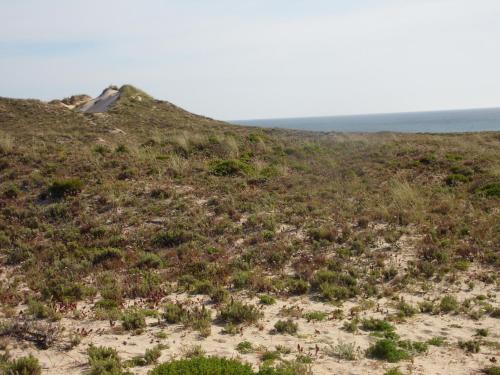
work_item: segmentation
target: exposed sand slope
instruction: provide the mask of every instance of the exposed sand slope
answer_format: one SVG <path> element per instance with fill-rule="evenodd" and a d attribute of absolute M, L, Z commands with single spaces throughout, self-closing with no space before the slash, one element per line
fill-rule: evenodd
<path fill-rule="evenodd" d="M 101 95 L 94 99 L 87 102 L 78 108 L 81 111 L 87 113 L 99 113 L 106 112 L 112 104 L 113 105 L 117 100 L 120 96 L 120 92 L 116 89 L 110 87 L 104 90 Z"/>

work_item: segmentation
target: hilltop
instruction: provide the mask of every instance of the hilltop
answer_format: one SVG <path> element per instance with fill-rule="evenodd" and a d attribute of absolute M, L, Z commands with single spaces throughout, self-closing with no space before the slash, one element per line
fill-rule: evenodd
<path fill-rule="evenodd" d="M 497 277 L 500 264 L 500 133 L 442 134 L 352 134 L 304 132 L 236 126 L 191 113 L 165 101 L 159 100 L 130 85 L 106 88 L 95 100 L 84 94 L 50 102 L 0 98 L 0 371 L 30 367 L 35 375 L 38 362 L 46 374 L 97 374 L 146 373 L 160 362 L 192 357 L 208 366 L 234 366 L 236 373 L 286 374 L 383 373 L 402 374 L 479 373 L 498 358 L 500 309 Z M 238 359 L 230 364 L 206 359 L 202 355 Z M 169 373 L 168 364 L 155 370 L 155 374 Z M 239 361 L 253 365 L 241 369 Z M 37 358 L 16 360 L 29 354 Z M 104 365 L 115 372 L 103 372 Z"/>

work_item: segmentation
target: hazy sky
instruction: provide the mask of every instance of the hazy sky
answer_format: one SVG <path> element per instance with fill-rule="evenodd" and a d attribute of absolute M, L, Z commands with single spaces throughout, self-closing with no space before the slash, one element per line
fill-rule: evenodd
<path fill-rule="evenodd" d="M 222 119 L 238 119 L 307 116 L 500 106 L 500 0 L 161 0 L 88 0 L 84 1 L 34 0 L 0 0 L 0 96 L 52 99 L 79 93 L 97 95 L 107 85 L 129 83 L 136 85 L 157 98 L 168 100 L 194 112 Z"/>

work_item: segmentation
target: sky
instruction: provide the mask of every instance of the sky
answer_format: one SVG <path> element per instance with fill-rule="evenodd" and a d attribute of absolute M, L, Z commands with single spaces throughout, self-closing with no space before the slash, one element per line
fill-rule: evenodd
<path fill-rule="evenodd" d="M 224 120 L 315 116 L 489 107 L 500 107 L 500 0 L 141 0 L 88 0 L 84 1 L 34 0 L 0 0 L 0 96 L 49 100 L 82 93 L 96 96 L 109 85 L 133 84 L 157 98 L 170 101 L 193 112 Z"/>

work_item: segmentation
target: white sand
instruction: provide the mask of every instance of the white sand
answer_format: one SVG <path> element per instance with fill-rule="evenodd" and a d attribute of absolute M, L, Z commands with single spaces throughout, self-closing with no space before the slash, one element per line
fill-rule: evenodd
<path fill-rule="evenodd" d="M 106 88 L 100 96 L 87 102 L 78 108 L 81 111 L 87 113 L 102 113 L 107 111 L 116 101 L 120 96 L 120 92 L 113 88 Z"/>

